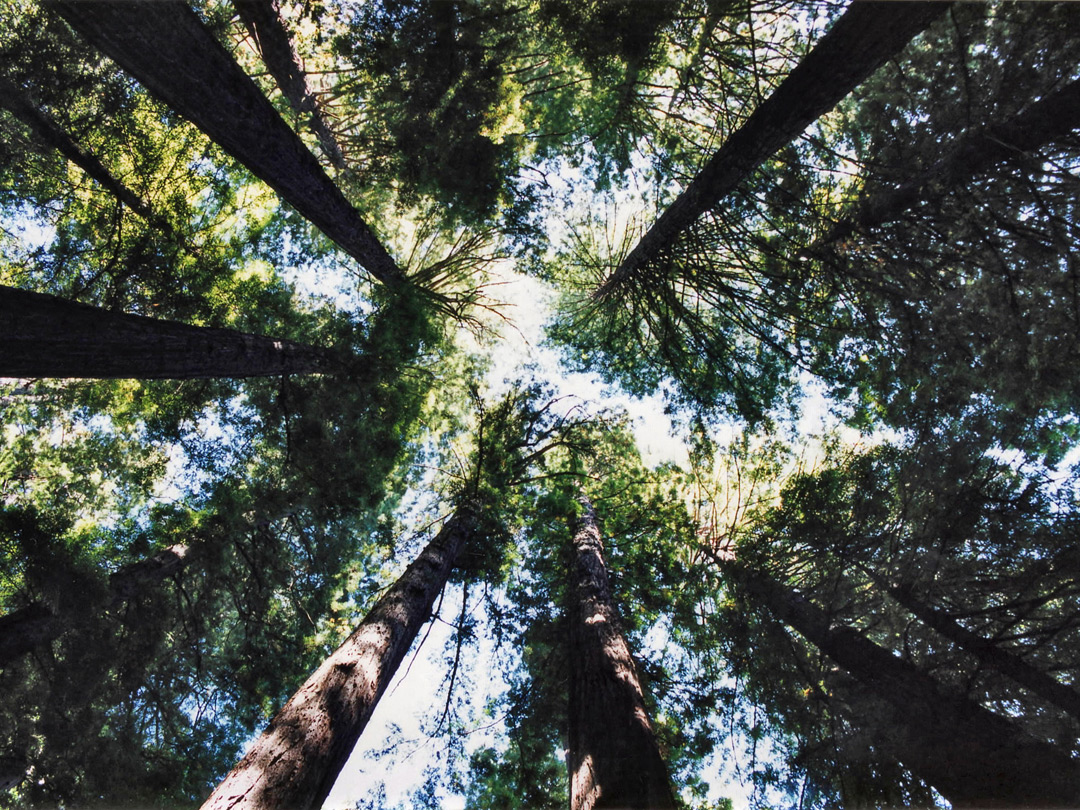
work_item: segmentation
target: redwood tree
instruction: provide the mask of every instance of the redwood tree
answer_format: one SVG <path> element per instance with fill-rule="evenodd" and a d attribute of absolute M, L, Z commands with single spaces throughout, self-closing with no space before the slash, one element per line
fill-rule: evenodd
<path fill-rule="evenodd" d="M 220 783 L 203 806 L 203 810 L 315 810 L 322 805 L 377 704 L 423 624 L 429 620 L 433 604 L 446 583 L 456 559 L 477 528 L 479 516 L 474 504 L 465 503 L 370 611 L 354 632 L 309 678 L 271 722 L 237 766 Z"/>
<path fill-rule="evenodd" d="M 571 583 L 569 601 L 570 650 L 569 733 L 570 810 L 590 810 L 604 808 L 660 809 L 676 807 L 670 780 L 650 723 L 636 669 L 614 607 L 596 514 L 588 498 L 580 497 L 581 512 L 572 540 Z"/>
<path fill-rule="evenodd" d="M 876 740 L 881 740 L 903 764 L 933 786 L 956 807 L 1074 807 L 1080 795 L 1080 762 L 1055 746 L 1030 736 L 1013 722 L 952 691 L 910 663 L 899 658 L 850 627 L 834 625 L 828 613 L 770 576 L 742 564 L 726 566 L 734 581 L 773 613 L 777 620 L 791 626 L 854 677 L 863 688 L 888 707 L 888 727 L 875 727 L 873 715 L 864 718 Z"/>
<path fill-rule="evenodd" d="M 209 137 L 271 187 L 381 282 L 392 284 L 403 280 L 402 272 L 369 227 L 294 132 L 278 114 L 269 101 L 183 0 L 92 2 L 57 0 L 50 3 L 72 26 L 164 102 L 201 128 Z"/>
<path fill-rule="evenodd" d="M 861 82 L 945 11 L 947 3 L 899 2 L 859 2 L 851 5 L 809 54 L 710 159 L 683 192 L 669 206 L 596 292 L 598 298 L 608 297 L 633 280 L 644 267 L 668 249 L 668 245 L 707 211 L 715 207 L 767 158 L 796 137 L 815 120 L 830 110 Z"/>

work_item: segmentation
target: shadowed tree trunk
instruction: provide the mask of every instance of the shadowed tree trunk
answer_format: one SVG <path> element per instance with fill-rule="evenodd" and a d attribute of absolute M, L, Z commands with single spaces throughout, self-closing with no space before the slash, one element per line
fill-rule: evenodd
<path fill-rule="evenodd" d="M 292 108 L 302 118 L 306 117 L 309 126 L 316 136 L 323 151 L 330 163 L 339 170 L 345 169 L 345 161 L 339 144 L 322 115 L 317 99 L 309 88 L 305 74 L 295 54 L 289 34 L 281 18 L 278 0 L 232 0 L 240 18 L 257 46 L 263 61 Z"/>
<path fill-rule="evenodd" d="M 964 134 L 947 151 L 947 155 L 911 180 L 876 193 L 861 202 L 853 214 L 837 223 L 813 248 L 821 247 L 844 239 L 855 233 L 893 220 L 915 205 L 932 200 L 944 194 L 958 182 L 987 170 L 999 163 L 1050 144 L 1080 128 L 1080 79 L 1038 100 L 1009 121 L 991 124 Z"/>
<path fill-rule="evenodd" d="M 1048 743 L 1033 738 L 1008 719 L 990 711 L 962 695 L 951 693 L 922 671 L 869 640 L 851 627 L 832 627 L 828 614 L 794 591 L 763 574 L 741 565 L 728 565 L 727 570 L 748 593 L 762 602 L 778 619 L 793 628 L 852 675 L 866 691 L 887 706 L 888 721 L 873 729 L 875 738 L 913 772 L 937 789 L 955 807 L 988 808 L 1076 807 L 1080 800 L 1080 762 Z M 875 726 L 876 715 L 863 717 L 869 727 Z"/>
<path fill-rule="evenodd" d="M 86 613 L 112 609 L 137 596 L 146 589 L 154 586 L 183 569 L 188 562 L 189 548 L 183 544 L 177 544 L 161 551 L 149 559 L 126 566 L 110 576 L 108 601 L 103 604 L 79 600 L 76 594 L 63 594 L 64 607 L 55 610 L 42 602 L 35 602 L 0 618 L 0 667 L 53 640 L 69 629 Z"/>
<path fill-rule="evenodd" d="M 55 149 L 130 209 L 169 236 L 175 238 L 174 230 L 163 218 L 155 214 L 149 205 L 118 179 L 93 155 L 86 152 L 63 130 L 35 105 L 23 90 L 0 75 L 0 107 L 6 109 L 31 130 L 40 141 Z"/>
<path fill-rule="evenodd" d="M 250 377 L 331 372 L 339 368 L 339 358 L 331 350 L 227 329 L 194 326 L 182 323 L 111 311 L 45 294 L 0 286 L 0 377 L 183 379 L 226 377 Z"/>
<path fill-rule="evenodd" d="M 985 666 L 994 669 L 1080 720 L 1080 693 L 1030 664 L 1025 660 L 961 625 L 946 613 L 923 602 L 915 597 L 910 586 L 891 587 L 881 578 L 867 571 L 877 586 L 884 590 L 896 601 L 920 620 L 976 658 Z"/>
<path fill-rule="evenodd" d="M 664 810 L 675 807 L 669 776 L 649 722 L 636 670 L 613 604 L 596 515 L 590 502 L 581 498 L 582 511 L 572 541 L 573 548 L 569 613 L 570 619 L 569 765 L 571 810 L 622 808 L 638 810 Z"/>
<path fill-rule="evenodd" d="M 477 517 L 474 507 L 465 505 L 455 514 L 368 614 L 351 636 L 317 669 L 276 716 L 240 762 L 217 787 L 201 810 L 319 810 L 378 702 L 423 624 L 429 619 L 434 601 L 445 585 L 457 557 L 476 531 Z"/>
<path fill-rule="evenodd" d="M 643 267 L 666 251 L 673 241 L 707 211 L 716 206 L 766 159 L 798 136 L 807 126 L 829 111 L 865 79 L 946 10 L 948 3 L 894 2 L 858 2 L 851 4 L 817 45 L 726 142 L 667 209 L 595 293 L 602 300 L 633 279 Z"/>
<path fill-rule="evenodd" d="M 388 285 L 403 281 L 402 272 L 355 209 L 323 170 L 320 164 L 259 89 L 183 0 L 49 0 L 47 7 L 54 8 L 74 28 L 146 87 L 149 91 L 203 130 L 210 138 L 272 188 L 375 277 Z"/>

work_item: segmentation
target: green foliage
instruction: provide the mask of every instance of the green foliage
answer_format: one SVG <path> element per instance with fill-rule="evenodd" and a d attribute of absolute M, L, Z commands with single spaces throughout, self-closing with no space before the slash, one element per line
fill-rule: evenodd
<path fill-rule="evenodd" d="M 1080 684 L 1075 448 L 1078 427 L 1076 137 L 973 171 L 942 171 L 936 163 L 968 134 L 1006 120 L 1077 76 L 1076 10 L 1066 5 L 962 4 L 831 113 L 769 159 L 618 294 L 597 300 L 592 293 L 654 216 L 790 71 L 840 4 L 713 2 L 284 2 L 296 52 L 346 162 L 335 180 L 406 266 L 413 286 L 372 292 L 327 240 L 182 120 L 94 52 L 47 9 L 15 0 L 0 8 L 0 281 L 120 310 L 292 339 L 332 349 L 342 358 L 337 374 L 244 381 L 5 381 L 0 394 L 0 613 L 44 605 L 62 620 L 63 633 L 0 670 L 0 763 L 28 776 L 0 806 L 176 807 L 197 804 L 243 746 L 376 597 L 410 533 L 450 503 L 480 514 L 479 537 L 452 575 L 464 602 L 447 668 L 455 685 L 427 727 L 446 741 L 413 804 L 435 807 L 450 790 L 478 809 L 565 806 L 566 547 L 581 491 L 598 510 L 612 585 L 660 741 L 686 807 L 708 806 L 703 770 L 721 760 L 744 776 L 753 807 L 933 805 L 933 790 L 889 755 L 879 713 L 864 689 L 725 574 L 731 557 L 767 572 L 849 627 L 1034 735 L 1075 753 L 1077 722 L 938 635 L 900 606 L 896 592 L 915 598 L 1066 685 Z M 527 257 L 562 299 L 546 333 L 569 367 L 641 397 L 662 391 L 691 432 L 688 469 L 645 467 L 626 420 L 585 419 L 544 380 L 521 381 L 498 399 L 481 395 L 492 362 L 465 354 L 451 325 L 484 328 L 485 282 L 506 277 L 508 253 Z M 826 437 L 817 467 L 798 467 L 796 447 L 764 431 L 796 404 L 808 372 L 826 384 L 829 407 L 870 438 L 857 450 Z M 483 712 L 501 730 L 474 750 L 465 734 L 470 656 L 491 636 L 510 687 Z M 113 576 L 180 542 L 190 549 L 181 570 L 117 598 Z M 850 226 L 860 210 L 934 168 L 917 202 L 867 227 Z M 203 17 L 249 71 L 263 70 L 239 39 L 227 4 L 199 5 Z M 480 348 L 494 357 L 507 344 L 494 336 Z M 736 438 L 722 443 L 707 432 L 731 427 Z"/>

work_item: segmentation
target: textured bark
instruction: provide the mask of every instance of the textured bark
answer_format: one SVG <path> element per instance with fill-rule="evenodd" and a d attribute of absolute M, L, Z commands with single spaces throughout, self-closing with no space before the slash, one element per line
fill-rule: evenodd
<path fill-rule="evenodd" d="M 1030 664 L 1025 660 L 959 624 L 947 614 L 917 599 L 909 588 L 888 586 L 876 576 L 875 581 L 888 592 L 890 596 L 920 620 L 976 658 L 985 666 L 1002 673 L 1050 703 L 1064 710 L 1080 720 L 1080 693 Z"/>
<path fill-rule="evenodd" d="M 789 625 L 851 674 L 868 692 L 888 707 L 889 721 L 873 731 L 875 740 L 957 807 L 997 808 L 1072 807 L 1080 806 L 1080 762 L 1050 744 L 1031 737 L 1011 721 L 958 694 L 951 693 L 919 669 L 872 642 L 850 627 L 832 627 L 828 614 L 798 594 L 761 573 L 741 566 L 728 568 L 747 591 L 761 600 L 779 620 Z M 872 724 L 876 716 L 865 716 L 866 723 Z"/>
<path fill-rule="evenodd" d="M 278 0 L 232 0 L 239 16 L 258 48 L 264 63 L 292 108 L 299 116 L 307 118 L 307 123 L 316 136 L 323 151 L 330 163 L 339 170 L 345 169 L 345 161 L 340 146 L 322 115 L 317 99 L 309 88 L 305 74 L 293 49 L 289 34 L 281 18 Z"/>
<path fill-rule="evenodd" d="M 582 499 L 583 512 L 574 531 L 570 602 L 570 677 L 569 736 L 570 810 L 610 808 L 656 810 L 676 807 L 669 777 L 648 718 L 637 673 L 614 607 L 595 513 L 589 501 Z"/>
<path fill-rule="evenodd" d="M 95 600 L 85 601 L 72 594 L 64 594 L 64 607 L 56 610 L 43 602 L 35 602 L 0 618 L 0 667 L 5 666 L 14 660 L 55 639 L 71 627 L 86 613 L 115 608 L 180 571 L 188 562 L 189 548 L 181 543 L 161 551 L 149 559 L 126 566 L 111 576 L 107 601 L 103 604 Z"/>
<path fill-rule="evenodd" d="M 601 299 L 614 293 L 620 286 L 631 281 L 643 266 L 662 254 L 677 237 L 707 211 L 715 207 L 757 168 L 761 163 L 799 135 L 808 126 L 830 110 L 864 80 L 946 10 L 949 4 L 888 0 L 884 2 L 853 2 L 815 47 L 726 142 L 639 241 L 606 282 L 594 294 Z"/>
<path fill-rule="evenodd" d="M 852 216 L 837 223 L 815 247 L 821 247 L 844 239 L 857 232 L 892 221 L 914 206 L 940 197 L 960 181 L 977 175 L 1011 158 L 1036 150 L 1061 139 L 1080 128 L 1080 80 L 1076 80 L 1035 102 L 1011 120 L 964 133 L 949 150 L 946 156 L 911 180 L 877 193 L 863 201 Z"/>
<path fill-rule="evenodd" d="M 0 377 L 184 379 L 220 377 L 249 377 L 330 372 L 338 368 L 335 354 L 326 349 L 225 329 L 194 326 L 177 322 L 119 313 L 40 293 L 0 286 Z"/>
<path fill-rule="evenodd" d="M 48 6 L 56 9 L 71 26 L 145 86 L 149 91 L 203 130 L 210 138 L 272 188 L 380 281 L 390 284 L 403 281 L 402 272 L 312 154 L 247 75 L 183 0 L 49 0 Z"/>
<path fill-rule="evenodd" d="M 444 586 L 457 557 L 476 529 L 476 516 L 471 507 L 463 507 L 454 516 L 378 602 L 351 636 L 316 670 L 276 716 L 237 766 L 228 774 L 205 803 L 202 810 L 316 810 L 321 807 L 378 702 L 423 624 L 428 620 L 435 599 Z"/>

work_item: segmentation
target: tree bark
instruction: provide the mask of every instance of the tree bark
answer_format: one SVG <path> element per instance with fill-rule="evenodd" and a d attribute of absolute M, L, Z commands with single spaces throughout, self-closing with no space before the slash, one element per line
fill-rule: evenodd
<path fill-rule="evenodd" d="M 822 39 L 777 88 L 728 139 L 646 233 L 594 295 L 597 299 L 604 299 L 635 278 L 644 266 L 666 251 L 673 241 L 705 212 L 715 207 L 763 162 L 828 111 L 946 10 L 948 2 L 905 2 L 895 0 L 884 2 L 853 2 Z"/>
<path fill-rule="evenodd" d="M 236 767 L 220 783 L 201 810 L 319 810 L 382 695 L 423 624 L 429 619 L 433 603 L 445 584 L 458 556 L 477 528 L 477 517 L 473 506 L 462 506 L 376 605 L 349 638 L 314 672 L 273 720 Z"/>
<path fill-rule="evenodd" d="M 227 329 L 194 326 L 182 323 L 111 311 L 45 294 L 0 285 L 0 377 L 184 379 L 224 377 L 251 377 L 332 372 L 338 368 L 338 359 L 331 350 Z"/>
<path fill-rule="evenodd" d="M 873 580 L 896 601 L 921 621 L 975 657 L 984 665 L 1000 672 L 1048 702 L 1057 706 L 1080 721 L 1080 692 L 1060 682 L 1047 673 L 1034 667 L 1025 660 L 959 624 L 946 613 L 936 609 L 916 598 L 909 587 L 891 587 L 874 575 Z"/>
<path fill-rule="evenodd" d="M 892 709 L 889 724 L 875 730 L 875 737 L 911 770 L 935 788 L 956 807 L 998 808 L 1041 807 L 1076 807 L 1080 802 L 1080 762 L 1050 744 L 1033 738 L 1009 720 L 960 695 L 949 692 L 928 675 L 869 640 L 853 628 L 832 626 L 828 614 L 794 591 L 763 574 L 741 565 L 728 566 L 735 581 L 766 605 L 779 620 L 789 625 L 850 673 L 869 692 Z"/>
<path fill-rule="evenodd" d="M 54 640 L 71 627 L 82 614 L 102 608 L 112 609 L 181 570 L 187 565 L 190 549 L 185 544 L 177 544 L 159 552 L 151 558 L 124 567 L 110 576 L 108 601 L 101 606 L 95 601 L 91 604 L 79 600 L 77 595 L 64 594 L 65 607 L 55 610 L 44 602 L 35 602 L 0 618 L 0 668 L 37 648 Z"/>
<path fill-rule="evenodd" d="M 272 188 L 380 281 L 391 285 L 403 281 L 403 274 L 363 219 L 328 176 L 315 157 L 184 0 L 48 0 L 51 6 L 74 28 L 164 102 L 197 125 L 210 138 Z"/>
<path fill-rule="evenodd" d="M 1011 120 L 993 124 L 965 133 L 948 151 L 948 155 L 914 178 L 891 188 L 883 190 L 862 201 L 854 214 L 837 223 L 810 251 L 847 238 L 853 234 L 893 220 L 915 205 L 940 197 L 961 180 L 971 177 L 1011 158 L 1046 146 L 1080 128 L 1080 80 L 1076 80 L 1035 102 Z"/>
<path fill-rule="evenodd" d="M 264 63 L 289 103 L 298 116 L 307 117 L 308 124 L 316 136 L 323 151 L 330 163 L 338 170 L 346 169 L 345 160 L 339 144 L 322 115 L 317 99 L 309 88 L 305 74 L 297 58 L 288 32 L 281 18 L 278 0 L 232 0 L 239 16 L 258 48 Z"/>
<path fill-rule="evenodd" d="M 582 511 L 572 541 L 573 551 L 569 613 L 570 623 L 569 769 L 571 810 L 622 808 L 637 810 L 663 810 L 676 808 L 670 780 L 645 708 L 641 687 L 612 599 L 595 512 L 587 499 L 581 498 Z"/>

